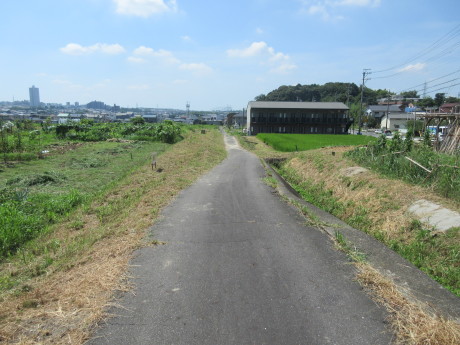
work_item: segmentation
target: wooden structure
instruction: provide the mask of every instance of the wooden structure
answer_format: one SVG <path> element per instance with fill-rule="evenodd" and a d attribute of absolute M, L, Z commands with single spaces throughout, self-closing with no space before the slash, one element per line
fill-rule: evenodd
<path fill-rule="evenodd" d="M 440 136 L 436 135 L 435 144 L 435 148 L 439 151 L 447 153 L 452 154 L 460 152 L 460 113 L 430 113 L 423 116 L 425 124 L 425 129 L 429 126 L 437 126 L 437 130 L 436 133 L 439 133 L 439 129 L 441 125 L 449 126 L 446 134 L 441 141 L 439 137 Z"/>

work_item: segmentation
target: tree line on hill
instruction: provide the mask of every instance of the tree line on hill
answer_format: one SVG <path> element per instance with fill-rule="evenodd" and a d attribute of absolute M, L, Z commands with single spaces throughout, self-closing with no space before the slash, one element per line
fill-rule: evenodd
<path fill-rule="evenodd" d="M 342 102 L 349 105 L 360 104 L 361 96 L 361 89 L 354 83 L 330 82 L 323 85 L 316 84 L 304 85 L 298 84 L 294 86 L 290 86 L 284 85 L 266 94 L 262 94 L 255 97 L 255 101 L 295 101 L 318 102 Z M 402 97 L 404 104 L 404 99 L 420 98 L 415 104 L 423 108 L 428 107 L 438 107 L 445 103 L 449 103 L 460 102 L 460 99 L 455 97 L 446 97 L 444 93 L 437 93 L 434 98 L 430 97 L 421 98 L 415 90 L 401 92 L 398 96 Z M 385 89 L 380 89 L 374 90 L 365 86 L 363 94 L 363 102 L 367 105 L 377 104 L 379 99 L 383 99 L 392 96 L 396 96 L 396 93 L 390 91 Z"/>

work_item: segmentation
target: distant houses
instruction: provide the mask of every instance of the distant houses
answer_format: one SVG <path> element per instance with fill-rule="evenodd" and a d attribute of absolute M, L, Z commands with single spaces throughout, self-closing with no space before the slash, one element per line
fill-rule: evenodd
<path fill-rule="evenodd" d="M 377 123 L 380 123 L 383 117 L 388 113 L 390 113 L 394 115 L 401 115 L 405 114 L 404 108 L 402 104 L 396 105 L 398 104 L 392 104 L 390 105 L 371 105 L 367 107 L 366 112 L 368 115 L 372 116 L 376 119 Z"/>

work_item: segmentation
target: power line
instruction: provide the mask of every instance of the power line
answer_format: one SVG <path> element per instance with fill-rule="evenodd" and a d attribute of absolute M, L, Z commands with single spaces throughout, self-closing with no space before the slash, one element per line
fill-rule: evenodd
<path fill-rule="evenodd" d="M 456 81 L 460 79 L 460 77 L 458 77 L 445 82 L 440 83 L 427 87 L 424 86 L 423 89 L 413 89 L 409 91 L 415 91 L 418 93 L 422 91 L 425 93 L 431 93 L 436 91 L 438 90 L 429 90 L 438 86 L 444 85 L 448 83 Z M 443 88 L 448 88 L 456 85 L 450 85 Z M 401 93 L 405 91 L 402 91 L 398 93 Z"/>
<path fill-rule="evenodd" d="M 446 84 L 450 82 L 452 82 L 460 79 L 460 78 L 456 78 L 445 82 L 434 85 L 430 87 L 427 87 L 427 89 L 431 89 L 431 88 Z M 431 92 L 433 91 L 429 91 L 427 92 Z"/>
<path fill-rule="evenodd" d="M 423 83 L 401 90 L 400 93 L 406 91 L 412 90 L 420 86 L 424 86 L 425 84 L 433 82 L 441 79 L 446 77 L 457 73 L 460 72 L 460 69 L 459 69 L 455 71 L 442 76 L 428 81 L 426 81 Z"/>
<path fill-rule="evenodd" d="M 448 43 L 455 38 L 460 35 L 460 23 L 451 30 L 439 39 L 410 58 L 406 60 L 402 63 L 389 68 L 384 69 L 373 72 L 376 73 L 380 73 L 390 71 L 404 66 L 411 62 L 412 62 L 432 52 L 436 49 Z M 460 43 L 459 41 L 456 44 Z"/>
<path fill-rule="evenodd" d="M 460 41 L 457 41 L 453 47 L 451 47 L 447 48 L 440 52 L 436 55 L 424 61 L 425 63 L 434 61 L 438 59 L 442 58 L 451 53 L 460 46 Z M 403 69 L 395 73 L 389 75 L 378 77 L 374 77 L 374 79 L 383 79 L 388 78 L 410 71 L 410 68 L 406 69 Z"/>
<path fill-rule="evenodd" d="M 456 83 L 456 84 L 449 85 L 445 87 L 430 91 L 431 93 L 434 92 L 450 88 L 454 86 L 460 85 L 460 83 Z"/>

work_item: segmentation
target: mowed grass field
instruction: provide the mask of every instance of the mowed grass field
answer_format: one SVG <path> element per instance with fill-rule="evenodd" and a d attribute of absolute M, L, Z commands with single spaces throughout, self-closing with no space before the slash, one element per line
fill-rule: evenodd
<path fill-rule="evenodd" d="M 285 134 L 261 133 L 256 135 L 258 138 L 275 149 L 282 152 L 304 151 L 331 146 L 350 146 L 365 145 L 376 140 L 376 138 L 358 135 L 339 135 L 317 134 Z"/>
<path fill-rule="evenodd" d="M 151 161 L 152 152 L 164 152 L 170 145 L 162 143 L 150 142 L 83 142 L 54 144 L 48 148 L 49 153 L 44 159 L 25 162 L 16 162 L 0 168 L 0 259 L 15 253 L 19 248 L 78 207 L 121 180 L 139 167 Z M 0 279 L 0 290 L 3 285 Z"/>

